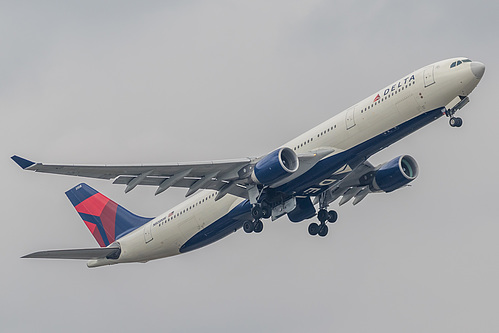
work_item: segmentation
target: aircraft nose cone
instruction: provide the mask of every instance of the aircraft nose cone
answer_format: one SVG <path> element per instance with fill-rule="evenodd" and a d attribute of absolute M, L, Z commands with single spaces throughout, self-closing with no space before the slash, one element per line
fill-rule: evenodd
<path fill-rule="evenodd" d="M 475 77 L 479 79 L 481 79 L 483 75 L 485 70 L 485 66 L 483 63 L 477 62 L 472 62 L 471 65 L 471 70 Z"/>

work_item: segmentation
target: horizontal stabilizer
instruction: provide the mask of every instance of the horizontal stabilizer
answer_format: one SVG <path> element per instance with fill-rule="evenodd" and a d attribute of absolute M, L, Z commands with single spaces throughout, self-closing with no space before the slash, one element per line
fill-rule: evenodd
<path fill-rule="evenodd" d="M 110 248 L 95 248 L 79 249 L 57 250 L 41 251 L 29 254 L 22 257 L 23 258 L 36 258 L 59 259 L 82 259 L 86 260 L 95 259 L 105 258 L 112 259 L 117 259 L 121 253 L 121 249 L 116 247 L 112 247 Z"/>

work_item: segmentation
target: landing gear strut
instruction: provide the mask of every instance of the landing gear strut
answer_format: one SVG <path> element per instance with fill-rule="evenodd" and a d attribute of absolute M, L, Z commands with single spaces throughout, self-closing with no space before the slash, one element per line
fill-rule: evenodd
<path fill-rule="evenodd" d="M 458 110 L 462 108 L 469 102 L 469 98 L 464 96 L 460 96 L 460 100 L 455 106 L 450 109 L 445 109 L 444 112 L 445 115 L 450 118 L 449 123 L 451 127 L 461 127 L 463 123 L 463 120 L 459 117 L 454 117 L 454 115 Z"/>
<path fill-rule="evenodd" d="M 321 193 L 319 199 L 319 210 L 317 214 L 317 217 L 320 223 L 318 224 L 314 222 L 309 225 L 308 230 L 309 234 L 313 236 L 318 235 L 324 238 L 328 233 L 328 227 L 325 222 L 333 223 L 337 221 L 338 216 L 337 212 L 333 210 L 327 211 L 327 206 L 328 206 L 326 197 L 325 193 Z"/>

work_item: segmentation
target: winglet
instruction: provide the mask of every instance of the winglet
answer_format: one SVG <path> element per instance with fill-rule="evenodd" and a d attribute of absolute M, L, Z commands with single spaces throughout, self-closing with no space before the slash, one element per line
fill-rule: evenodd
<path fill-rule="evenodd" d="M 12 156 L 11 159 L 19 165 L 22 169 L 26 169 L 35 164 L 36 163 L 23 158 L 16 155 Z"/>

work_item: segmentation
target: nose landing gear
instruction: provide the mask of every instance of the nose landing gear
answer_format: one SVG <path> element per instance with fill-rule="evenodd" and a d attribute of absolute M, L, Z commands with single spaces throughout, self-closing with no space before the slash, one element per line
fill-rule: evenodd
<path fill-rule="evenodd" d="M 459 117 L 452 117 L 449 119 L 449 123 L 451 127 L 461 127 L 463 122 L 461 118 Z"/>
<path fill-rule="evenodd" d="M 444 114 L 448 117 L 450 118 L 449 123 L 451 127 L 461 127 L 463 123 L 463 120 L 459 117 L 454 117 L 455 113 L 462 108 L 469 102 L 469 98 L 464 96 L 458 96 L 460 97 L 460 101 L 453 107 L 449 109 L 444 108 Z"/>

